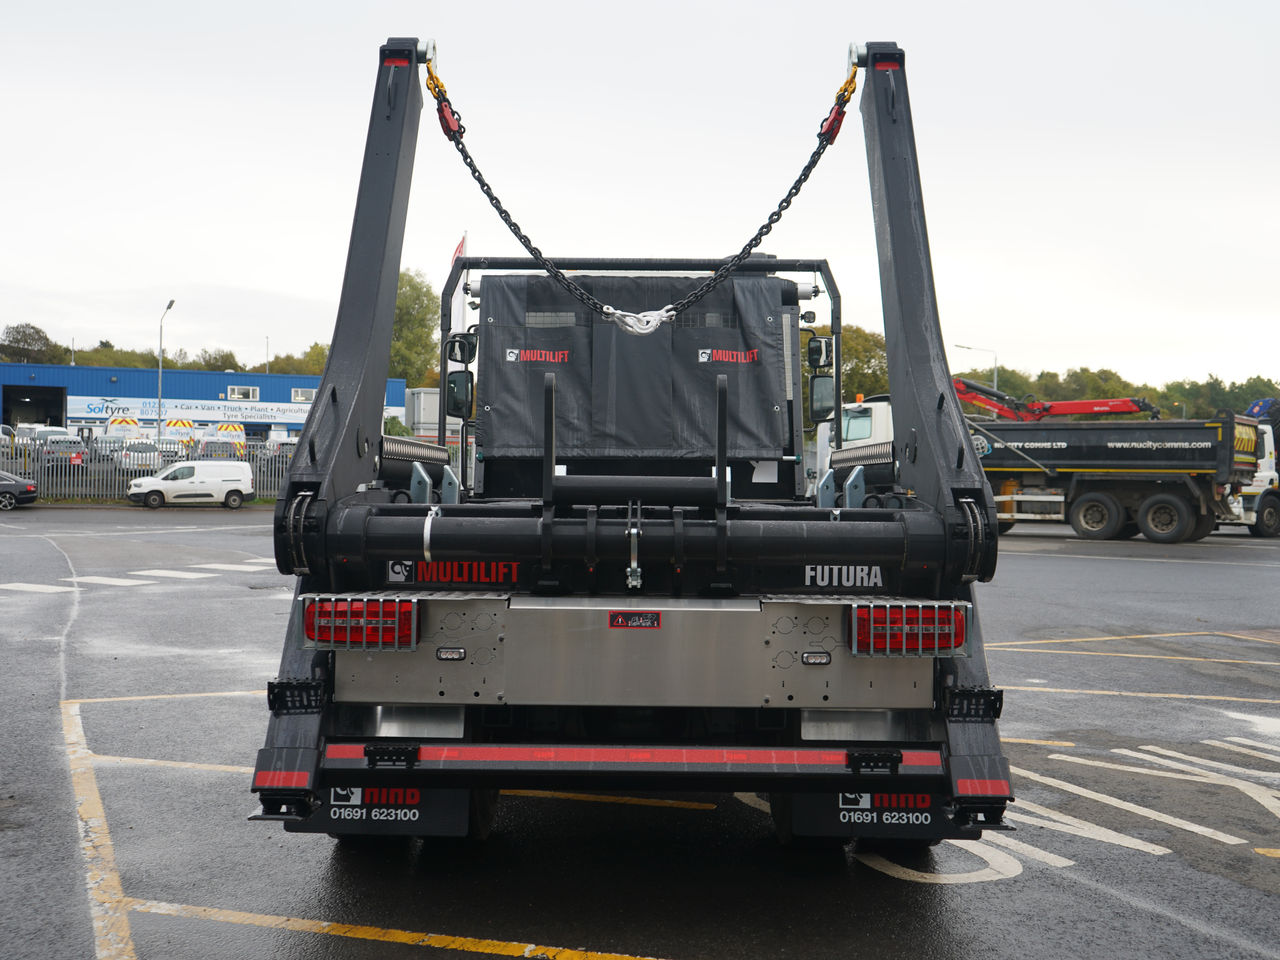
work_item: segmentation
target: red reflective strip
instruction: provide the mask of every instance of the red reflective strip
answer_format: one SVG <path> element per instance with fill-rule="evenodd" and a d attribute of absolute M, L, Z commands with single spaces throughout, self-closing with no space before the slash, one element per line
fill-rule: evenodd
<path fill-rule="evenodd" d="M 306 771 L 260 771 L 255 775 L 254 786 L 261 788 L 306 788 L 310 780 L 310 773 Z"/>
<path fill-rule="evenodd" d="M 1008 780 L 994 780 L 960 779 L 957 783 L 957 793 L 961 795 L 1006 796 L 1011 794 Z"/>
<path fill-rule="evenodd" d="M 326 759 L 363 759 L 365 755 L 363 744 L 329 744 L 326 749 Z"/>
<path fill-rule="evenodd" d="M 900 68 L 900 64 L 895 61 L 882 61 L 875 64 L 875 69 L 880 70 L 897 70 Z"/>
<path fill-rule="evenodd" d="M 938 767 L 942 764 L 940 752 L 928 751 L 903 751 L 901 766 L 915 766 Z"/>
<path fill-rule="evenodd" d="M 384 66 L 406 67 L 410 65 L 410 61 L 406 58 L 394 58 L 391 57 L 384 59 Z"/>
<path fill-rule="evenodd" d="M 464 746 L 433 745 L 419 747 L 419 762 L 536 762 L 559 763 L 635 764 L 644 763 L 698 765 L 754 764 L 764 765 L 846 766 L 847 756 L 844 751 L 744 749 L 620 748 L 586 747 Z"/>

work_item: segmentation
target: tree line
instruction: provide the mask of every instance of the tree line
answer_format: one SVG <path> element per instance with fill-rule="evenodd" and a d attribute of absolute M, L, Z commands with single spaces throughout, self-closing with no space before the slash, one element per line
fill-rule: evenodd
<path fill-rule="evenodd" d="M 388 377 L 405 379 L 409 387 L 437 386 L 438 380 L 439 343 L 439 298 L 419 271 L 401 271 L 399 279 Z M 7 325 L 0 336 L 0 361 L 6 362 L 137 368 L 155 368 L 158 364 L 157 351 L 123 349 L 104 339 L 95 346 L 73 348 L 52 340 L 42 328 L 29 323 Z M 243 365 L 232 350 L 202 348 L 192 356 L 184 349 L 164 352 L 164 368 L 284 374 L 323 375 L 330 346 L 317 341 L 300 354 L 283 353 L 255 365 Z"/>
<path fill-rule="evenodd" d="M 1020 400 L 1060 401 L 1117 398 L 1138 398 L 1146 400 L 1159 409 L 1163 419 L 1208 419 L 1225 409 L 1241 414 L 1256 399 L 1280 396 L 1280 384 L 1275 380 L 1257 375 L 1239 383 L 1227 383 L 1212 374 L 1205 381 L 1177 380 L 1158 387 L 1129 381 L 1113 370 L 1081 368 L 1070 370 L 1065 374 L 1045 370 L 1035 375 L 1001 366 L 995 371 L 1000 391 Z M 854 326 L 844 326 L 841 335 L 842 383 L 846 401 L 858 393 L 869 396 L 891 392 L 884 335 Z M 953 375 L 991 385 L 993 371 L 990 366 L 953 371 Z M 830 327 L 819 326 L 811 328 L 816 335 L 830 336 Z M 1149 414 L 1138 414 L 1134 418 L 1147 418 Z"/>
<path fill-rule="evenodd" d="M 1074 400 L 1128 397 L 1143 398 L 1159 408 L 1164 418 L 1211 418 L 1223 409 L 1241 413 L 1255 399 L 1280 395 L 1278 382 L 1258 375 L 1240 383 L 1226 383 L 1212 374 L 1205 381 L 1179 380 L 1158 387 L 1129 381 L 1113 370 L 1073 369 L 1064 374 L 1044 370 L 1036 375 L 999 366 L 997 377 L 1001 391 L 1019 399 Z M 404 379 L 409 387 L 438 386 L 440 299 L 420 271 L 404 270 L 399 276 L 388 376 Z M 841 340 L 842 378 L 846 397 L 890 393 L 884 335 L 852 325 L 843 327 Z M 202 349 L 192 356 L 182 349 L 164 355 L 165 367 L 186 369 L 323 375 L 330 347 L 317 341 L 300 354 L 276 354 L 270 361 L 246 367 L 231 350 Z M 25 323 L 6 326 L 0 339 L 0 361 L 65 364 L 72 362 L 72 349 L 51 339 L 36 325 Z M 74 351 L 76 365 L 151 368 L 158 364 L 156 351 L 120 349 L 103 339 L 94 347 Z M 952 371 L 958 376 L 990 384 L 991 367 Z M 830 327 L 818 326 L 810 329 L 817 335 L 830 336 Z"/>

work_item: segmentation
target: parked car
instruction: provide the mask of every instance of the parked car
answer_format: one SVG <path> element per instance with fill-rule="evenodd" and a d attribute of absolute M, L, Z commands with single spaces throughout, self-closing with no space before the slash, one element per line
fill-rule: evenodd
<path fill-rule="evenodd" d="M 159 449 L 153 441 L 132 441 L 125 444 L 123 448 L 114 454 L 116 464 L 123 470 L 127 472 L 138 472 L 146 470 L 154 471 L 161 469 L 162 463 Z"/>
<path fill-rule="evenodd" d="M 19 505 L 34 502 L 37 497 L 37 486 L 35 482 L 0 470 L 0 511 L 8 511 Z"/>
<path fill-rule="evenodd" d="M 124 447 L 127 442 L 123 437 L 95 437 L 89 445 L 89 461 L 102 463 L 109 462 L 115 462 L 116 456 Z"/>
<path fill-rule="evenodd" d="M 39 445 L 37 460 L 41 466 L 60 464 L 78 465 L 83 463 L 88 452 L 86 445 L 79 437 L 63 434 L 47 436 Z"/>
<path fill-rule="evenodd" d="M 186 454 L 186 447 L 180 439 L 164 437 L 153 441 L 159 450 L 163 464 L 171 464 L 183 459 Z"/>
<path fill-rule="evenodd" d="M 238 460 L 240 455 L 238 444 L 233 441 L 215 440 L 203 440 L 199 448 L 199 458 L 203 459 Z"/>
<path fill-rule="evenodd" d="M 127 494 L 129 501 L 144 504 L 153 509 L 168 504 L 179 505 L 220 503 L 231 509 L 238 509 L 245 499 L 254 497 L 254 489 L 252 471 L 249 464 L 239 461 L 200 460 L 179 462 L 155 476 L 141 477 L 130 482 Z"/>

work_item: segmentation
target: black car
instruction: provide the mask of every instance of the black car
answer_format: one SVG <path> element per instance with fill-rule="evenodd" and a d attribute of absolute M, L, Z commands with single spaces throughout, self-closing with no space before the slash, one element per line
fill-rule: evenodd
<path fill-rule="evenodd" d="M 0 511 L 8 511 L 18 505 L 34 502 L 37 497 L 37 487 L 35 482 L 0 470 Z"/>

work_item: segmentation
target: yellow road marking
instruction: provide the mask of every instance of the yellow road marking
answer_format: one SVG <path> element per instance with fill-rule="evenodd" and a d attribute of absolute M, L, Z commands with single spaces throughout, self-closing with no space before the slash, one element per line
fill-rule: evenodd
<path fill-rule="evenodd" d="M 1275 666 L 1280 667 L 1280 661 L 1260 661 L 1166 655 L 1123 653 L 1104 651 L 1059 650 L 1049 651 L 1016 647 L 1002 647 L 1002 652 L 1021 652 L 1056 655 L 1077 655 L 1181 661 L 1233 664 Z"/>
<path fill-rule="evenodd" d="M 252 774 L 254 768 L 245 766 L 213 764 L 120 756 L 93 754 L 88 754 L 93 763 L 102 763 L 120 765 L 133 765 L 152 766 L 187 769 L 214 772 L 224 772 L 248 775 Z"/>
<path fill-rule="evenodd" d="M 1053 688 L 1030 686 L 1002 686 L 1004 690 L 1027 692 L 1094 695 L 1165 699 L 1218 701 L 1265 704 L 1280 704 L 1279 699 L 1251 698 L 1226 696 L 1170 693 L 1080 689 Z"/>
<path fill-rule="evenodd" d="M 251 691 L 232 691 L 197 693 L 146 695 L 113 697 L 72 699 L 61 702 L 69 704 L 104 703 L 196 698 L 239 696 L 266 696 L 267 690 L 253 690 Z"/>
<path fill-rule="evenodd" d="M 716 810 L 716 804 L 712 803 L 651 798 L 630 797 L 535 790 L 501 790 L 502 795 L 571 800 L 591 802 L 640 805 L 700 810 Z"/>
<path fill-rule="evenodd" d="M 1041 740 L 1014 738 L 1001 738 L 1001 742 L 1006 743 L 1011 743 L 1059 747 L 1073 747 L 1077 745 L 1073 742 L 1065 741 Z"/>
<path fill-rule="evenodd" d="M 137 960 L 119 875 L 114 858 L 114 850 L 77 703 L 64 701 L 61 706 L 64 736 L 79 821 L 80 843 L 86 869 L 86 883 L 93 926 L 96 957 L 100 960 Z"/>
<path fill-rule="evenodd" d="M 1267 644 L 1280 645 L 1280 640 L 1214 631 L 1195 631 L 1140 635 L 1126 635 L 1055 639 L 1002 641 L 996 642 L 985 642 L 984 647 L 988 649 L 1000 649 L 1031 646 L 1129 640 L 1164 639 L 1190 637 L 1223 637 Z"/>
<path fill-rule="evenodd" d="M 1199 632 L 1170 633 L 1143 635 L 1125 635 L 1056 639 L 1002 641 L 994 643 L 983 643 L 987 649 L 1017 646 L 1046 645 L 1121 640 L 1131 640 L 1154 639 L 1217 635 L 1210 632 L 1198 631 Z"/>
<path fill-rule="evenodd" d="M 1254 852 L 1264 856 L 1275 858 L 1280 858 L 1280 849 L 1276 848 L 1254 848 Z"/>
<path fill-rule="evenodd" d="M 332 922 L 160 902 L 130 898 L 126 903 L 129 908 L 136 911 L 184 918 L 212 920 L 222 922 L 300 932 L 318 933 L 349 938 L 482 954 L 517 957 L 537 956 L 553 960 L 653 960 L 625 954 L 608 953 L 504 941 L 455 936 Z"/>

